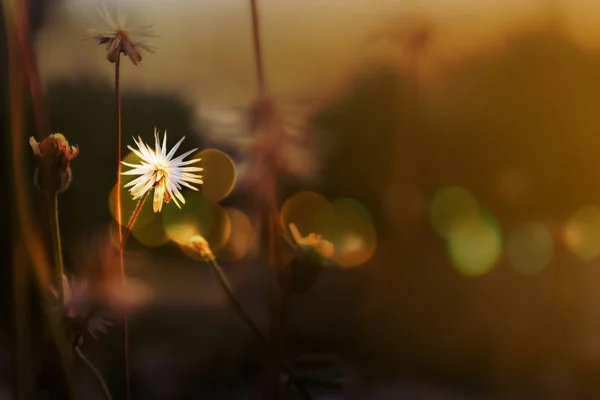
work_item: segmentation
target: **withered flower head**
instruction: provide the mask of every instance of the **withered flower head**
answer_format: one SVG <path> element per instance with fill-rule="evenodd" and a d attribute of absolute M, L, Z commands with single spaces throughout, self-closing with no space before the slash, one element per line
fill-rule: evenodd
<path fill-rule="evenodd" d="M 90 30 L 99 44 L 106 44 L 106 59 L 114 64 L 121 53 L 130 58 L 130 59 L 135 66 L 142 60 L 141 49 L 152 52 L 151 48 L 144 42 L 133 38 L 150 37 L 154 35 L 150 32 L 151 25 L 139 25 L 127 27 L 127 15 L 119 9 L 114 17 L 105 6 L 101 9 L 97 9 L 102 23 L 102 28 L 98 29 Z"/>
<path fill-rule="evenodd" d="M 86 330 L 96 339 L 98 333 L 106 333 L 108 328 L 113 324 L 110 320 L 111 314 L 105 311 L 99 311 L 91 294 L 87 280 L 78 280 L 73 277 L 69 280 L 66 276 L 63 275 L 63 303 L 55 306 L 55 310 L 62 315 L 68 323 L 67 326 L 72 332 L 73 336 L 78 335 L 78 332 Z M 51 288 L 54 297 L 57 301 L 59 297 L 55 289 Z"/>
<path fill-rule="evenodd" d="M 30 138 L 29 143 L 35 155 L 38 159 L 38 166 L 36 170 L 36 184 L 44 193 L 58 193 L 67 189 L 71 181 L 72 177 L 70 166 L 70 162 L 79 152 L 78 146 L 70 146 L 66 138 L 61 133 L 55 133 L 48 136 L 38 143 L 33 136 Z"/>
<path fill-rule="evenodd" d="M 214 260 L 215 258 L 209 245 L 205 238 L 200 235 L 195 235 L 189 239 L 188 247 L 197 252 L 206 260 Z"/>

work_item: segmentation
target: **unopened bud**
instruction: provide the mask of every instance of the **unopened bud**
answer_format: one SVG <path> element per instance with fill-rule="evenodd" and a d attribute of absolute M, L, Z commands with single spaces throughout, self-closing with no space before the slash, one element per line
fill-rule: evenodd
<path fill-rule="evenodd" d="M 78 146 L 70 146 L 65 137 L 59 133 L 51 134 L 38 143 L 32 136 L 29 141 L 31 147 L 35 155 L 38 159 L 38 164 L 35 175 L 35 184 L 40 190 L 46 193 L 59 193 L 65 190 L 69 187 L 72 177 L 70 166 L 70 162 L 79 152 Z"/>

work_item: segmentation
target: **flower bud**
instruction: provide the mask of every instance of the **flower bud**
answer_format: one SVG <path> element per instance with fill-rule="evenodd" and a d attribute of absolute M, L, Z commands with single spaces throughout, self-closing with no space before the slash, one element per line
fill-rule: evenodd
<path fill-rule="evenodd" d="M 205 261 L 214 260 L 215 258 L 209 245 L 205 238 L 199 235 L 194 235 L 189 241 L 188 247 L 189 247 L 199 253 Z"/>
<path fill-rule="evenodd" d="M 38 164 L 35 175 L 35 184 L 43 193 L 59 193 L 67 189 L 72 179 L 72 174 L 70 168 L 70 162 L 79 152 L 78 146 L 70 146 L 65 137 L 59 133 L 51 134 L 40 142 L 31 137 L 29 143 L 35 155 L 38 159 Z"/>

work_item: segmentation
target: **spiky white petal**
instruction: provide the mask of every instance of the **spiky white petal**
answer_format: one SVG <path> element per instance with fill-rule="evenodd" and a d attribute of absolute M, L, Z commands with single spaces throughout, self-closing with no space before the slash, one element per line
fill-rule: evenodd
<path fill-rule="evenodd" d="M 135 175 L 139 176 L 123 186 L 128 187 L 135 201 L 154 188 L 153 212 L 160 212 L 164 203 L 168 202 L 172 199 L 180 209 L 182 204 L 186 203 L 181 191 L 182 185 L 195 191 L 199 190 L 190 184 L 202 184 L 202 175 L 196 174 L 204 168 L 187 165 L 199 162 L 200 158 L 183 161 L 186 157 L 199 149 L 195 148 L 173 159 L 174 154 L 186 137 L 181 138 L 167 154 L 167 132 L 165 131 L 162 146 L 160 142 L 158 132 L 155 128 L 155 148 L 153 149 L 142 141 L 141 137 L 133 140 L 139 149 L 128 146 L 130 150 L 140 158 L 140 164 L 133 164 L 122 162 L 122 164 L 133 169 L 121 173 L 125 175 Z"/>

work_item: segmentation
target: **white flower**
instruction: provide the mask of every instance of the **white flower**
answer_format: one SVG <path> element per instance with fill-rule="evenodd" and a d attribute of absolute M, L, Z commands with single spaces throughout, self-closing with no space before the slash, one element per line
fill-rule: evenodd
<path fill-rule="evenodd" d="M 152 49 L 144 42 L 140 40 L 141 38 L 152 37 L 151 26 L 138 23 L 128 20 L 128 16 L 119 6 L 114 14 L 109 11 L 104 3 L 101 8 L 97 8 L 99 20 L 96 21 L 97 29 L 88 29 L 89 33 L 97 40 L 99 44 L 106 44 L 106 59 L 112 63 L 116 62 L 120 52 L 129 57 L 133 64 L 137 65 L 142 59 L 140 48 L 152 52 Z"/>
<path fill-rule="evenodd" d="M 181 193 L 182 185 L 196 191 L 199 190 L 189 183 L 203 184 L 202 176 L 194 172 L 201 172 L 203 168 L 186 166 L 200 161 L 200 158 L 183 161 L 185 157 L 198 150 L 197 148 L 189 151 L 175 158 L 173 156 L 185 137 L 180 139 L 167 155 L 166 150 L 167 134 L 165 130 L 162 148 L 160 144 L 158 132 L 155 128 L 155 150 L 152 149 L 139 138 L 134 140 L 139 149 L 138 151 L 130 146 L 127 147 L 141 159 L 141 164 L 137 165 L 123 162 L 121 163 L 134 169 L 122 173 L 125 175 L 141 175 L 123 187 L 131 187 L 130 192 L 135 200 L 147 194 L 147 192 L 154 188 L 154 197 L 153 206 L 154 212 L 161 212 L 163 203 L 168 203 L 172 198 L 176 205 L 181 208 L 179 202 L 185 205 L 185 199 Z"/>

